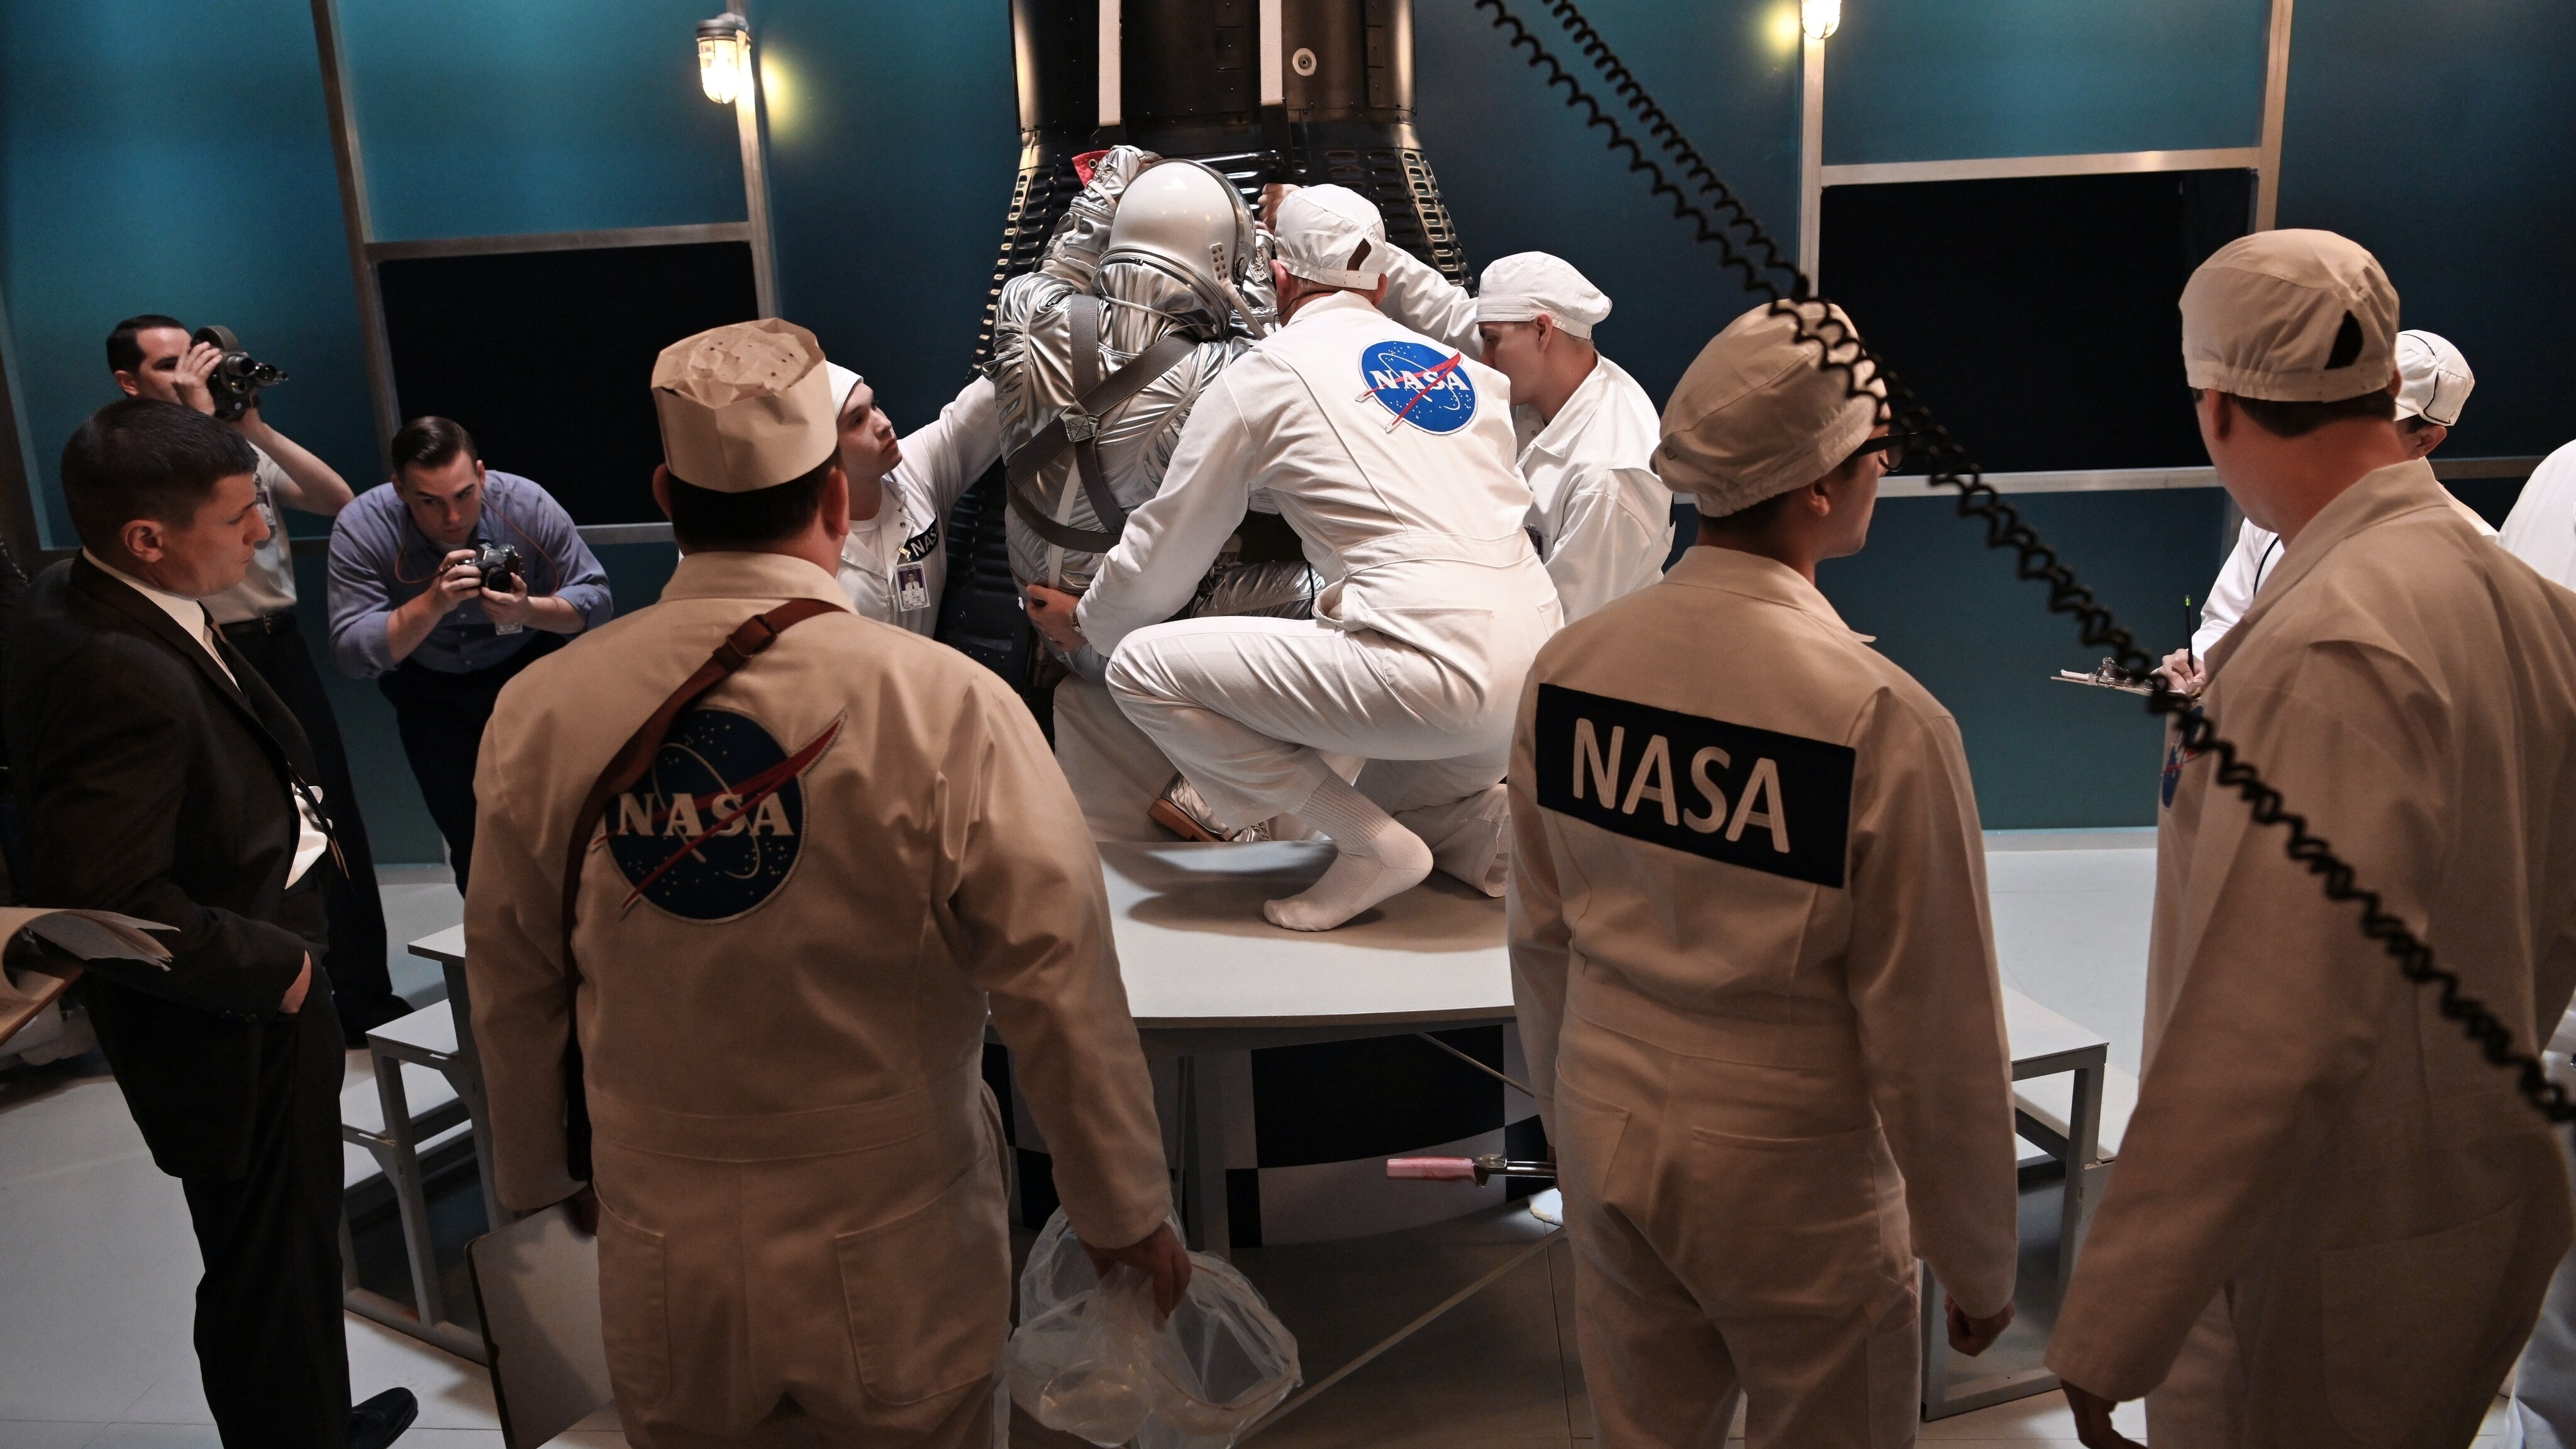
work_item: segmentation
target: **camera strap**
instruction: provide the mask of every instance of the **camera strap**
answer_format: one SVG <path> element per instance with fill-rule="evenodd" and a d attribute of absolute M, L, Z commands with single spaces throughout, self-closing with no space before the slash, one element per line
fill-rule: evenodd
<path fill-rule="evenodd" d="M 576 1179 L 587 1180 L 591 1174 L 591 1132 L 583 1081 L 583 1064 L 578 1033 L 577 998 L 581 975 L 573 945 L 583 864 L 611 801 L 645 777 L 676 719 L 706 693 L 767 649 L 786 629 L 817 615 L 846 611 L 844 606 L 816 599 L 796 599 L 746 620 L 639 726 L 614 755 L 585 798 L 569 833 L 561 883 L 561 958 L 566 980 L 567 1044 L 563 1060 L 567 1172 Z"/>

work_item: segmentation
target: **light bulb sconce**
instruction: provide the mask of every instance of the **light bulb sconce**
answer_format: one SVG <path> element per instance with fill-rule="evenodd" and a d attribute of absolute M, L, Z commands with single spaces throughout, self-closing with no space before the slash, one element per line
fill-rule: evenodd
<path fill-rule="evenodd" d="M 1827 39 L 1838 31 L 1841 21 L 1841 0 L 1800 0 L 1800 21 L 1803 32 L 1810 39 L 1820 41 Z"/>
<path fill-rule="evenodd" d="M 698 23 L 696 34 L 701 86 L 708 99 L 719 104 L 732 104 L 752 88 L 751 34 L 747 20 L 741 15 L 729 10 L 718 16 Z"/>

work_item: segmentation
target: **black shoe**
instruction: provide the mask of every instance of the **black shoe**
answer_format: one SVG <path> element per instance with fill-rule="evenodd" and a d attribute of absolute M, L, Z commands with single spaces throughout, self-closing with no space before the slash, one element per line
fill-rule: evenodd
<path fill-rule="evenodd" d="M 412 1392 L 405 1388 L 395 1388 L 379 1394 L 352 1409 L 348 1419 L 347 1449 L 384 1449 L 402 1435 L 413 1423 L 418 1413 L 418 1403 Z"/>

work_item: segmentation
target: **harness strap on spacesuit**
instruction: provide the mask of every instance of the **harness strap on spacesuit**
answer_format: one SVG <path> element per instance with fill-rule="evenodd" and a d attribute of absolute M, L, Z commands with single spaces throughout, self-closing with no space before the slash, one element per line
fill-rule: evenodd
<path fill-rule="evenodd" d="M 1197 345 L 1184 336 L 1169 333 L 1104 380 L 1098 373 L 1102 303 L 1095 297 L 1079 294 L 1066 301 L 1072 332 L 1071 362 L 1076 400 L 1006 460 L 1006 495 L 1011 506 L 1040 538 L 1054 545 L 1081 553 L 1105 553 L 1116 545 L 1127 515 L 1108 486 L 1096 441 L 1097 421 L 1187 358 Z M 1101 529 L 1078 529 L 1054 520 L 1029 486 L 1070 447 L 1074 454 L 1074 471 Z"/>
<path fill-rule="evenodd" d="M 561 956 L 566 978 L 568 1019 L 572 1019 L 581 977 L 573 945 L 583 863 L 610 802 L 645 776 L 680 712 L 766 649 L 790 626 L 821 614 L 846 611 L 841 605 L 811 598 L 796 599 L 745 621 L 717 646 L 705 664 L 688 677 L 624 743 L 598 778 L 572 823 L 561 884 Z M 591 1132 L 576 1019 L 564 1053 L 567 1171 L 577 1181 L 591 1176 Z"/>

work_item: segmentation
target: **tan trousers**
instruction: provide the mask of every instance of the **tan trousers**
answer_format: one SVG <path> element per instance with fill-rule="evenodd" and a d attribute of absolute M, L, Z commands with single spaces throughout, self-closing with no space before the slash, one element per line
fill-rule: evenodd
<path fill-rule="evenodd" d="M 1780 1048 L 1801 1034 L 1789 1028 L 1744 1026 L 1745 1051 L 1722 1029 L 1684 1050 L 1645 1042 L 1569 1015 L 1561 1039 L 1553 1117 L 1576 1264 L 1579 1345 L 1604 1449 L 1722 1449 L 1738 1392 L 1746 1396 L 1751 1449 L 1908 1446 L 1918 1426 L 1920 1367 L 1914 1266 L 1899 1180 L 1852 1055 L 1835 1059 L 1849 1033 L 1818 1032 L 1809 1052 Z M 1804 1057 L 1811 1065 L 1756 1065 Z"/>
<path fill-rule="evenodd" d="M 971 1072 L 886 1101 L 758 1118 L 675 1117 L 623 1105 L 594 1086 L 595 1181 L 601 1195 L 600 1271 L 603 1329 L 610 1373 L 626 1436 L 639 1449 L 798 1444 L 939 1449 L 990 1443 L 991 1376 L 1008 1328 L 1011 1272 L 999 1114 L 980 1079 Z"/>

